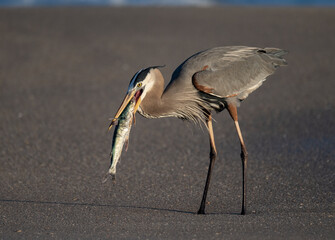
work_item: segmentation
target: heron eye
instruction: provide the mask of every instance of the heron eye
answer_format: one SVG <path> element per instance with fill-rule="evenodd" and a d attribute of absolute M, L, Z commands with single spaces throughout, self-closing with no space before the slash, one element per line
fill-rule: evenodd
<path fill-rule="evenodd" d="M 138 82 L 136 86 L 138 87 L 136 88 L 140 88 L 142 85 L 141 81 L 139 84 Z"/>

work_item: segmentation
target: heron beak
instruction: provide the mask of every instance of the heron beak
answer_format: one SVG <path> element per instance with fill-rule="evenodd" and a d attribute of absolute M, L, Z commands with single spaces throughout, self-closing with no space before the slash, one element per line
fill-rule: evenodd
<path fill-rule="evenodd" d="M 121 115 L 125 108 L 128 104 L 130 101 L 134 96 L 136 92 L 137 91 L 133 91 L 129 93 L 125 96 L 125 97 L 115 116 L 112 120 L 112 121 L 109 126 L 108 130 L 110 130 L 111 129 L 114 124 L 115 126 L 117 119 L 118 121 L 119 116 Z M 136 103 L 135 108 L 136 110 L 133 112 L 135 113 L 137 109 L 136 107 L 137 105 Z"/>
<path fill-rule="evenodd" d="M 134 116 L 137 111 L 142 100 L 142 99 L 139 95 L 139 97 L 134 96 L 136 97 L 136 104 L 134 108 L 134 112 L 133 114 Z"/>

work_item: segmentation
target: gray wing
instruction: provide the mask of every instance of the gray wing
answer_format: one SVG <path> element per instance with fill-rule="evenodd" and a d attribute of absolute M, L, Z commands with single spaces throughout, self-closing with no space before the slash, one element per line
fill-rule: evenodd
<path fill-rule="evenodd" d="M 233 97 L 237 96 L 238 99 L 242 100 L 246 98 L 248 94 L 257 89 L 268 76 L 274 73 L 275 69 L 279 66 L 286 65 L 286 61 L 281 57 L 288 52 L 283 50 L 274 48 L 263 48 L 265 49 L 248 47 L 231 47 L 230 49 L 224 48 L 214 48 L 207 52 L 201 53 L 193 59 L 190 59 L 190 65 L 193 61 L 193 66 L 197 62 L 201 62 L 204 69 L 197 72 L 192 77 L 194 86 L 199 90 L 218 97 L 223 98 Z"/>

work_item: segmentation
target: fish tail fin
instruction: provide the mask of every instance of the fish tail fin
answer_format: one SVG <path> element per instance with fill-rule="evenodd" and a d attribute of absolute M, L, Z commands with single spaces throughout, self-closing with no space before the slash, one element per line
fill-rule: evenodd
<path fill-rule="evenodd" d="M 116 179 L 115 174 L 113 174 L 108 171 L 103 178 L 102 181 L 103 184 L 107 182 L 107 180 L 111 177 L 112 178 L 112 182 L 115 183 L 116 181 Z"/>

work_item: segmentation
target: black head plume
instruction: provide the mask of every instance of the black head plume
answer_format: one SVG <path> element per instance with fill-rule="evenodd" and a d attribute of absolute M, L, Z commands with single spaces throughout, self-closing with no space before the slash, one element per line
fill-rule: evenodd
<path fill-rule="evenodd" d="M 131 85 L 132 83 L 132 87 L 133 86 L 137 85 L 135 84 L 142 81 L 146 78 L 147 75 L 150 71 L 152 69 L 165 67 L 165 65 L 161 65 L 163 66 L 153 66 L 143 69 L 142 69 L 136 73 L 133 77 L 130 82 Z"/>

